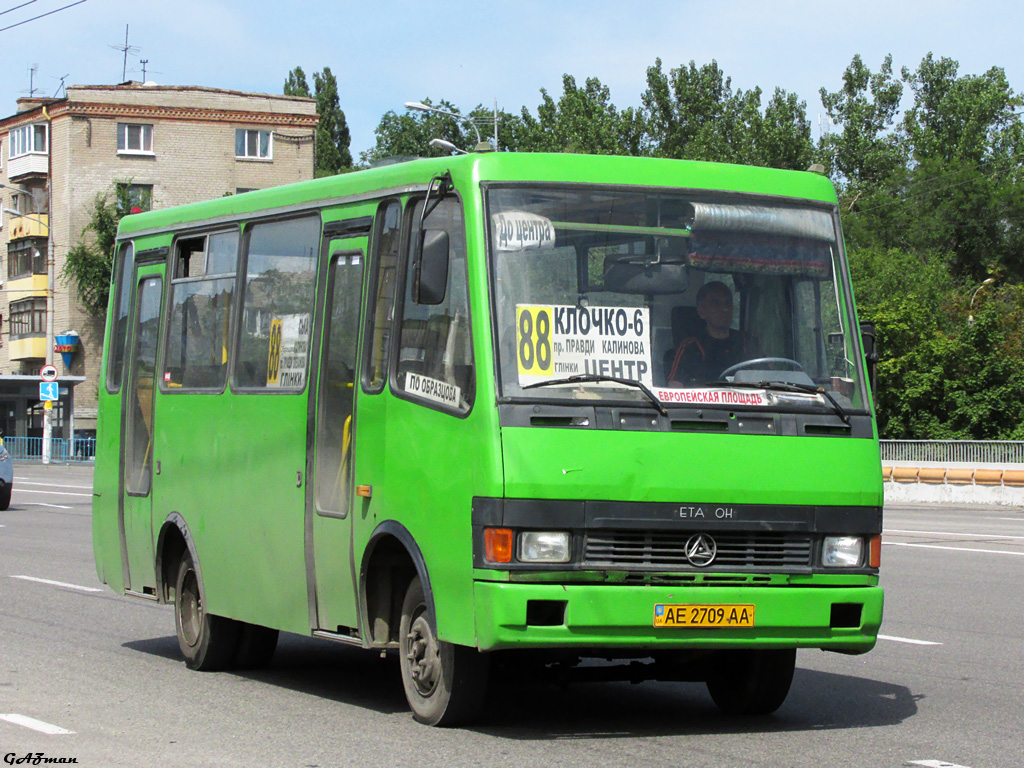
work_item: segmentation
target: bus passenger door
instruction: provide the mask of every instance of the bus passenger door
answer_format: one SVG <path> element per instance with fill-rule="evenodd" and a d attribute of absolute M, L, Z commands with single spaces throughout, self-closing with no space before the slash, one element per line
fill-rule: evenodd
<path fill-rule="evenodd" d="M 136 296 L 131 335 L 129 364 L 123 398 L 121 456 L 121 487 L 120 510 L 127 569 L 126 589 L 136 593 L 155 595 L 155 565 L 152 520 L 152 485 L 154 437 L 154 396 L 157 389 L 156 372 L 163 290 L 163 265 L 140 266 L 137 273 Z"/>
<path fill-rule="evenodd" d="M 311 618 L 316 629 L 343 633 L 358 626 L 355 565 L 353 561 L 353 516 L 351 512 L 353 449 L 356 425 L 354 421 L 360 310 L 366 242 L 365 233 L 329 242 L 328 278 L 324 303 L 315 410 L 312 482 L 307 484 L 307 524 L 311 526 L 313 559 L 311 579 Z"/>

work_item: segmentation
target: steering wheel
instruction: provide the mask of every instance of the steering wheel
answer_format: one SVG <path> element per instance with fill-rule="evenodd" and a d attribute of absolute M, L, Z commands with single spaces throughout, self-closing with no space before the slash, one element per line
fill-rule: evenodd
<path fill-rule="evenodd" d="M 797 361 L 792 359 L 780 357 L 763 357 L 746 360 L 731 366 L 726 369 L 720 374 L 719 379 L 724 379 L 728 376 L 738 371 L 745 369 L 763 365 L 785 364 L 790 366 L 797 371 L 803 371 L 802 365 Z"/>

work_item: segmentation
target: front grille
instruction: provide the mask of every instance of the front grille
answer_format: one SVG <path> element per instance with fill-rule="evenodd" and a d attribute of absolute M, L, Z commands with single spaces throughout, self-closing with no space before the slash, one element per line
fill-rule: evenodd
<path fill-rule="evenodd" d="M 694 532 L 678 533 L 639 531 L 602 531 L 587 533 L 584 548 L 584 566 L 697 570 L 723 570 L 774 569 L 805 570 L 811 568 L 812 540 L 808 534 L 746 532 L 711 534 L 717 546 L 717 553 L 713 563 L 706 568 L 696 569 L 686 558 L 686 544 Z"/>

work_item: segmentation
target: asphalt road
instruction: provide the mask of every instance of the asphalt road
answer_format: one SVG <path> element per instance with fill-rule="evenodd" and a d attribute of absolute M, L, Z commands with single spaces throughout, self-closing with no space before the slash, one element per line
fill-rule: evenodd
<path fill-rule="evenodd" d="M 851 657 L 801 650 L 792 693 L 776 715 L 751 720 L 720 716 L 702 684 L 580 684 L 563 689 L 506 682 L 491 694 L 485 724 L 468 730 L 429 729 L 413 722 L 406 709 L 396 659 L 293 635 L 284 636 L 271 668 L 255 673 L 198 673 L 187 670 L 178 655 L 171 608 L 119 596 L 98 584 L 91 552 L 90 469 L 19 464 L 12 507 L 0 515 L 0 758 L 7 764 L 28 754 L 77 760 L 79 766 L 110 766 L 658 766 L 1020 766 L 1024 760 L 1024 511 L 1010 508 L 899 507 L 886 510 L 883 583 L 887 591 L 883 638 L 869 655 Z"/>

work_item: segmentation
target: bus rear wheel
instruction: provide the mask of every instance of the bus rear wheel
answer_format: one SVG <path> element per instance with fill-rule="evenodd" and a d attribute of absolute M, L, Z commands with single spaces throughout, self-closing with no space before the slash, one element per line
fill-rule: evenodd
<path fill-rule="evenodd" d="M 427 725 L 448 726 L 465 723 L 480 710 L 486 690 L 488 669 L 487 659 L 474 649 L 441 641 L 437 638 L 436 623 L 432 607 L 427 601 L 422 584 L 417 576 L 408 586 L 402 608 L 399 643 L 402 680 L 408 702 L 416 720 Z"/>
<path fill-rule="evenodd" d="M 716 704 L 727 715 L 761 715 L 773 713 L 781 706 L 790 689 L 795 668 L 796 649 L 768 650 L 746 650 L 722 651 L 717 655 L 712 672 L 707 681 L 708 690 Z"/>
<path fill-rule="evenodd" d="M 229 667 L 238 648 L 239 634 L 238 623 L 226 618 L 207 614 L 203 601 L 200 577 L 190 554 L 186 553 L 180 561 L 176 582 L 175 599 L 175 620 L 178 643 L 188 668 L 203 671 L 213 671 Z"/>

